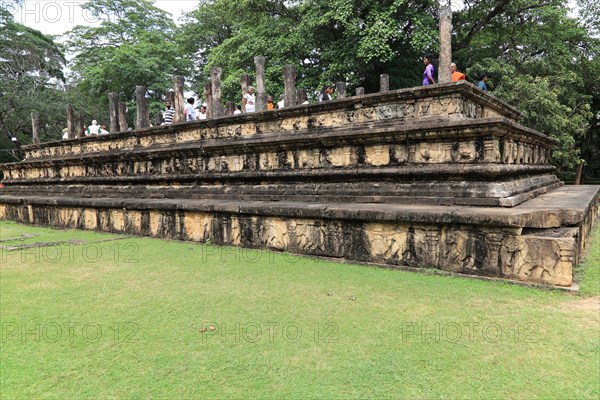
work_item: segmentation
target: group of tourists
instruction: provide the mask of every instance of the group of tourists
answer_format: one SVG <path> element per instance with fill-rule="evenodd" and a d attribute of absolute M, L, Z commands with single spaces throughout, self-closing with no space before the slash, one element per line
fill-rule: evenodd
<path fill-rule="evenodd" d="M 99 125 L 97 120 L 93 120 L 91 126 L 90 124 L 86 130 L 82 133 L 86 136 L 93 136 L 100 135 L 109 134 L 106 125 Z M 69 138 L 68 128 L 64 128 L 62 131 L 62 139 L 65 140 Z M 78 136 L 78 133 L 75 134 Z"/>
<path fill-rule="evenodd" d="M 423 81 L 422 83 L 424 86 L 437 83 L 435 81 L 435 69 L 432 63 L 433 59 L 432 55 L 426 55 L 423 59 L 423 61 L 425 68 L 423 75 Z M 451 78 L 453 82 L 464 80 L 466 79 L 465 74 L 458 71 L 457 63 L 451 63 Z M 477 85 L 480 89 L 484 91 L 488 91 L 487 83 L 488 79 L 487 74 L 483 73 L 480 77 Z"/>
<path fill-rule="evenodd" d="M 237 105 L 233 113 L 235 115 L 243 113 L 252 113 L 256 111 L 256 96 L 254 87 L 249 86 L 243 95 L 241 105 Z M 195 98 L 191 97 L 187 99 L 184 111 L 185 121 L 194 121 L 207 119 L 207 104 L 202 104 L 199 109 L 194 108 Z M 169 125 L 173 124 L 175 112 L 172 102 L 167 100 L 165 104 L 165 109 L 163 112 L 163 125 Z M 279 101 L 275 104 L 272 96 L 266 96 L 266 110 L 284 109 L 285 105 L 285 97 L 282 93 L 279 98 Z M 332 85 L 325 85 L 319 94 L 318 98 L 319 102 L 329 101 L 333 99 L 332 95 L 334 90 Z M 300 101 L 301 105 L 310 104 L 307 96 L 304 92 Z"/>
<path fill-rule="evenodd" d="M 233 114 L 252 113 L 256 111 L 256 96 L 254 87 L 249 86 L 242 96 L 241 106 L 237 104 Z M 207 119 L 207 104 L 202 104 L 198 109 L 194 108 L 195 99 L 191 96 L 187 101 L 184 111 L 185 117 L 185 121 L 194 121 Z M 436 84 L 435 68 L 433 64 L 433 57 L 427 54 L 423 59 L 425 67 L 422 84 L 427 85 Z M 171 102 L 167 100 L 165 109 L 163 113 L 163 125 L 169 125 L 173 123 L 175 114 L 175 110 Z M 275 103 L 272 96 L 266 96 L 266 110 L 273 110 L 285 108 L 285 99 L 283 94 L 279 96 L 279 101 Z M 325 85 L 318 95 L 318 102 L 332 101 L 334 89 L 332 85 Z M 458 71 L 458 67 L 456 63 L 451 63 L 451 78 L 453 82 L 467 79 L 465 74 Z M 488 91 L 487 83 L 488 79 L 487 74 L 482 74 L 477 84 L 480 89 L 484 91 Z M 301 98 L 299 104 L 309 104 L 307 95 L 304 93 Z"/>

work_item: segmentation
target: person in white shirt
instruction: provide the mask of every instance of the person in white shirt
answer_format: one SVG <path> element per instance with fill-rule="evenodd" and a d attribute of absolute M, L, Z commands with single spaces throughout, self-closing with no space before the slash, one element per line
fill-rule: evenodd
<path fill-rule="evenodd" d="M 98 125 L 96 120 L 93 120 L 92 123 L 93 124 L 89 126 L 86 133 L 86 136 L 94 135 L 98 135 L 100 132 L 100 126 Z"/>
<path fill-rule="evenodd" d="M 206 120 L 207 118 L 207 109 L 205 105 L 203 103 L 200 108 L 197 117 L 198 120 Z"/>
<path fill-rule="evenodd" d="M 235 115 L 240 114 L 242 113 L 241 108 L 241 106 L 237 105 L 235 110 L 233 114 Z"/>
<path fill-rule="evenodd" d="M 196 119 L 196 112 L 194 108 L 195 98 L 191 97 L 187 99 L 187 103 L 188 103 L 185 108 L 185 111 L 186 121 L 195 121 Z"/>
<path fill-rule="evenodd" d="M 250 112 L 255 112 L 255 101 L 256 101 L 254 93 L 254 89 L 252 86 L 248 86 L 247 93 L 243 96 L 242 103 L 242 111 L 247 113 Z"/>
<path fill-rule="evenodd" d="M 279 109 L 283 109 L 285 105 L 285 98 L 283 94 L 279 96 L 279 102 L 277 104 L 277 108 Z"/>

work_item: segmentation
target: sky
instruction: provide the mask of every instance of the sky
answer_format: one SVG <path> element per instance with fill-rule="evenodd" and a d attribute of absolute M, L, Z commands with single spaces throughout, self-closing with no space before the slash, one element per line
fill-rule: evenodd
<path fill-rule="evenodd" d="M 60 35 L 71 29 L 77 25 L 97 25 L 97 22 L 80 7 L 86 0 L 81 1 L 69 0 L 25 0 L 23 6 L 17 7 L 9 3 L 9 8 L 14 16 L 16 21 L 30 27 L 38 30 L 45 34 L 56 35 Z M 170 13 L 176 23 L 182 13 L 190 11 L 198 5 L 199 0 L 157 0 L 154 5 L 163 9 Z"/>

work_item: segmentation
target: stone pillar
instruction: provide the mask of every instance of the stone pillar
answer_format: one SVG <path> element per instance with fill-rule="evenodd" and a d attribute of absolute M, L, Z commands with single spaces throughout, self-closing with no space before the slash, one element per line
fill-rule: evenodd
<path fill-rule="evenodd" d="M 68 139 L 72 139 L 76 137 L 75 131 L 75 127 L 74 112 L 73 107 L 70 103 L 67 107 L 67 119 Z"/>
<path fill-rule="evenodd" d="M 364 87 L 359 87 L 357 88 L 356 89 L 356 96 L 361 96 L 365 94 L 365 92 Z"/>
<path fill-rule="evenodd" d="M 380 77 L 380 92 L 386 92 L 390 90 L 389 83 L 389 75 L 387 74 L 381 74 Z"/>
<path fill-rule="evenodd" d="M 119 123 L 119 130 L 122 131 L 126 131 L 128 130 L 128 126 L 126 116 L 126 105 L 123 101 L 118 103 Z"/>
<path fill-rule="evenodd" d="M 438 81 L 440 83 L 451 82 L 451 69 L 452 55 L 451 44 L 452 22 L 452 11 L 449 2 L 446 4 L 440 4 L 439 11 L 439 23 L 440 45 L 440 55 L 439 62 Z"/>
<path fill-rule="evenodd" d="M 33 144 L 37 145 L 40 143 L 39 136 L 39 113 L 37 112 L 32 112 L 31 114 L 32 126 Z"/>
<path fill-rule="evenodd" d="M 266 57 L 262 56 L 258 56 L 254 58 L 256 69 L 256 103 L 255 107 L 257 112 L 266 110 L 266 97 L 264 81 L 264 73 L 265 67 Z"/>
<path fill-rule="evenodd" d="M 235 111 L 236 107 L 235 108 L 235 103 L 231 101 L 229 101 L 226 103 L 227 111 L 227 115 L 233 115 Z"/>
<path fill-rule="evenodd" d="M 109 100 L 109 118 L 110 122 L 109 127 L 109 133 L 113 134 L 119 132 L 119 120 L 118 109 L 119 97 L 117 93 L 111 92 L 108 94 Z"/>
<path fill-rule="evenodd" d="M 185 104 L 184 91 L 185 79 L 180 76 L 174 76 L 174 85 L 175 89 L 173 106 L 175 111 L 174 119 L 173 123 L 178 123 L 185 122 Z"/>
<path fill-rule="evenodd" d="M 336 82 L 335 86 L 336 94 L 336 98 L 340 99 L 341 98 L 345 98 L 346 96 L 346 86 L 345 82 Z"/>
<path fill-rule="evenodd" d="M 81 112 L 77 112 L 77 130 L 76 135 L 77 133 L 77 138 L 84 138 L 85 136 L 85 127 L 84 114 Z"/>
<path fill-rule="evenodd" d="M 218 117 L 222 115 L 221 96 L 221 79 L 222 69 L 219 67 L 213 67 L 210 72 L 211 78 L 211 102 L 209 106 L 212 108 L 212 117 L 214 118 Z"/>
<path fill-rule="evenodd" d="M 252 80 L 250 76 L 248 75 L 242 75 L 240 79 L 240 83 L 242 91 L 242 99 L 247 92 L 247 88 L 252 85 Z"/>
<path fill-rule="evenodd" d="M 145 86 L 136 85 L 136 103 L 137 113 L 136 115 L 135 130 L 145 128 L 150 126 L 150 122 L 148 112 L 148 106 L 147 101 L 145 97 L 147 91 Z"/>
<path fill-rule="evenodd" d="M 294 66 L 290 65 L 286 65 L 283 70 L 284 74 L 284 90 L 285 100 L 284 100 L 286 108 L 296 104 L 295 97 L 295 88 L 296 70 Z"/>
<path fill-rule="evenodd" d="M 213 86 L 209 83 L 206 83 L 204 87 L 204 91 L 206 99 L 207 107 L 208 107 L 207 112 L 207 119 L 209 119 L 213 118 L 212 96 L 212 90 L 211 86 Z"/>

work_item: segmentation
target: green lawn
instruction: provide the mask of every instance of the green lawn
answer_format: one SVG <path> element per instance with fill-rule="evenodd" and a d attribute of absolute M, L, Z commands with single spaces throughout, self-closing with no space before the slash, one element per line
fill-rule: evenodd
<path fill-rule="evenodd" d="M 79 231 L 61 231 L 0 222 L 1 267 L 0 272 L 0 310 L 2 333 L 0 361 L 0 399 L 166 398 L 337 398 L 479 398 L 483 399 L 600 398 L 600 229 L 596 229 L 587 260 L 578 273 L 583 277 L 581 294 L 574 295 L 555 290 L 541 290 L 511 284 L 339 264 L 275 253 Z M 30 247 L 43 242 L 62 242 L 49 247 Z M 18 239 L 23 233 L 36 236 Z"/>

